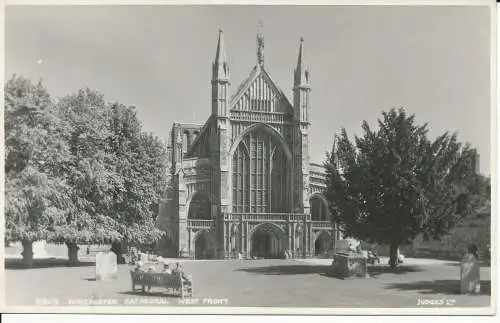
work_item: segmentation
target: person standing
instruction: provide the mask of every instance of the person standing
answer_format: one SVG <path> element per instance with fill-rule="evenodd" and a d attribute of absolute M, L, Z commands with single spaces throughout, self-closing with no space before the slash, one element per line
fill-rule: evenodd
<path fill-rule="evenodd" d="M 468 248 L 466 253 L 462 260 L 460 265 L 461 271 L 460 270 L 461 286 L 461 294 L 476 294 L 480 293 L 480 275 L 479 256 L 479 252 L 478 248 L 475 244 L 471 244 Z"/>

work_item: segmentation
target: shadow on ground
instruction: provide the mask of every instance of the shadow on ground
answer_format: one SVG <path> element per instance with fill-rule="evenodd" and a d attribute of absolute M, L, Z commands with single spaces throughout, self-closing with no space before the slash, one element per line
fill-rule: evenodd
<path fill-rule="evenodd" d="M 293 275 L 316 274 L 320 274 L 329 272 L 331 266 L 327 265 L 279 265 L 281 266 L 276 266 L 254 267 L 237 269 L 236 271 L 242 271 L 255 274 L 274 275 Z"/>
<path fill-rule="evenodd" d="M 486 260 L 479 262 L 479 266 L 482 268 L 486 268 L 491 267 L 491 263 Z M 451 266 L 458 267 L 462 264 L 459 262 L 449 262 L 445 264 L 448 266 Z"/>
<path fill-rule="evenodd" d="M 460 280 L 435 280 L 433 281 L 425 281 L 406 283 L 399 283 L 391 284 L 385 287 L 387 289 L 393 289 L 401 291 L 417 291 L 421 294 L 437 294 L 460 295 Z M 491 281 L 481 281 L 481 290 L 480 294 L 485 295 L 491 295 Z"/>
<path fill-rule="evenodd" d="M 399 275 L 408 273 L 413 272 L 419 272 L 424 271 L 424 269 L 418 266 L 414 266 L 406 265 L 399 266 L 395 269 L 393 269 L 388 265 L 371 265 L 373 266 L 368 266 L 368 274 L 371 276 L 376 277 L 382 274 L 392 274 Z"/>
<path fill-rule="evenodd" d="M 248 273 L 268 275 L 295 275 L 318 274 L 325 276 L 329 276 L 339 278 L 332 273 L 332 265 L 282 265 L 276 266 L 254 267 L 237 269 L 236 271 L 243 271 Z M 376 277 L 382 274 L 403 274 L 411 272 L 416 272 L 423 271 L 423 269 L 417 266 L 403 266 L 399 267 L 394 271 L 388 266 L 380 265 L 368 266 L 368 272 L 370 276 Z"/>
<path fill-rule="evenodd" d="M 95 262 L 80 262 L 76 265 L 68 266 L 68 260 L 65 259 L 49 258 L 46 259 L 35 259 L 33 263 L 30 267 L 27 267 L 23 264 L 22 259 L 5 259 L 4 263 L 5 265 L 5 269 L 37 269 L 44 268 L 65 267 L 76 267 L 91 266 L 95 266 Z"/>

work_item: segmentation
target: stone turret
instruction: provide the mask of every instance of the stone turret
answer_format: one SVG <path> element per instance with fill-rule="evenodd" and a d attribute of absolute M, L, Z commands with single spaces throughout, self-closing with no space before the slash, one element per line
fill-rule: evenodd
<path fill-rule="evenodd" d="M 228 63 L 226 53 L 223 30 L 219 30 L 218 40 L 215 59 L 213 64 L 212 75 L 212 114 L 218 117 L 227 118 L 229 117 L 230 86 L 229 77 L 230 76 Z"/>

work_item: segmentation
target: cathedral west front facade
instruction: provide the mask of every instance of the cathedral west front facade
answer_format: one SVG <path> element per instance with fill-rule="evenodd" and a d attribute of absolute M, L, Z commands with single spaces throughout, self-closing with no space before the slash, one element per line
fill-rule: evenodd
<path fill-rule="evenodd" d="M 169 183 L 167 196 L 160 206 L 159 225 L 167 234 L 167 242 L 164 247 L 165 255 L 203 259 L 214 258 L 218 259 L 231 258 L 238 254 L 244 257 L 271 258 L 282 258 L 286 252 L 293 257 L 309 257 L 326 253 L 340 236 L 332 224 L 326 201 L 322 194 L 325 187 L 325 172 L 323 166 L 310 162 L 309 151 L 311 122 L 309 118 L 311 89 L 309 72 L 304 63 L 304 42 L 300 41 L 293 80 L 293 97 L 291 101 L 273 81 L 264 64 L 264 39 L 261 33 L 257 37 L 257 52 L 256 63 L 246 80 L 237 88 L 232 87 L 228 62 L 224 42 L 224 34 L 220 30 L 212 72 L 212 86 L 211 114 L 203 125 L 174 123 L 168 139 Z"/>

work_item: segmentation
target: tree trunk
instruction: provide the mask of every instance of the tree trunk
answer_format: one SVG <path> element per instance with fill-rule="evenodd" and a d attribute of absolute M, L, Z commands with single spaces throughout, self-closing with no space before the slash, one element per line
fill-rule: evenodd
<path fill-rule="evenodd" d="M 71 266 L 76 266 L 79 264 L 78 255 L 79 248 L 76 243 L 68 242 L 66 242 L 66 245 L 68 249 L 68 265 Z"/>
<path fill-rule="evenodd" d="M 22 250 L 23 264 L 26 267 L 31 267 L 33 264 L 34 255 L 33 252 L 33 242 L 28 240 L 22 240 L 23 252 Z"/>
<path fill-rule="evenodd" d="M 112 243 L 111 250 L 111 251 L 115 253 L 117 257 L 117 264 L 125 264 L 126 262 L 124 257 L 123 256 L 123 250 L 121 242 L 114 242 L 116 243 Z"/>
<path fill-rule="evenodd" d="M 389 264 L 392 269 L 396 269 L 398 265 L 398 244 L 397 244 L 394 243 L 390 245 L 390 257 Z"/>

